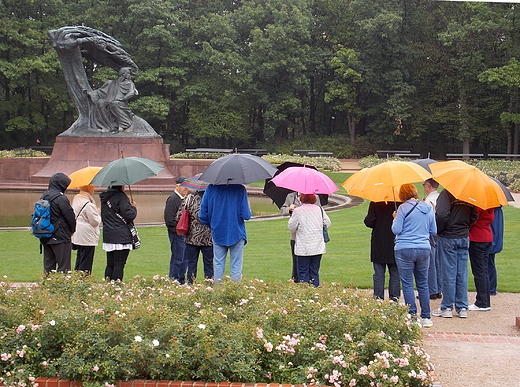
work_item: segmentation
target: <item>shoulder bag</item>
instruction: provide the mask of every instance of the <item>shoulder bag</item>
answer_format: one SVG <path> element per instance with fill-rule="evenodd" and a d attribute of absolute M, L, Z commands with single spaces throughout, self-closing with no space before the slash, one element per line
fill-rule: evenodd
<path fill-rule="evenodd" d="M 190 222 L 190 217 L 188 209 L 187 209 L 189 204 L 188 202 L 184 202 L 180 217 L 176 227 L 176 231 L 177 235 L 183 236 L 187 234 L 189 232 Z"/>
<path fill-rule="evenodd" d="M 127 222 L 122 215 L 119 214 L 112 206 L 109 199 L 108 201 L 107 199 L 107 206 L 113 211 L 114 211 L 115 215 L 125 223 L 129 229 L 130 232 L 132 237 L 132 248 L 135 250 L 139 248 L 141 244 L 141 243 L 137 230 L 134 225 Z"/>

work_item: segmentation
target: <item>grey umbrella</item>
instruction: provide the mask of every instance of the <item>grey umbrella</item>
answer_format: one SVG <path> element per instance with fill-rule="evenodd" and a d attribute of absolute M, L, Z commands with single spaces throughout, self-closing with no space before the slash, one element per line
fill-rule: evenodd
<path fill-rule="evenodd" d="M 273 177 L 277 170 L 276 167 L 261 157 L 248 154 L 232 154 L 220 158 L 212 162 L 206 169 L 198 179 L 216 185 L 239 184 L 248 184 L 257 181 Z"/>
<path fill-rule="evenodd" d="M 433 159 L 429 158 L 424 158 L 426 159 L 420 159 L 412 160 L 410 161 L 419 165 L 431 173 L 431 169 L 430 169 L 429 165 L 433 163 L 437 163 L 437 161 Z"/>
<path fill-rule="evenodd" d="M 489 176 L 490 178 L 498 184 L 504 193 L 506 198 L 508 202 L 515 201 L 515 200 L 508 188 L 499 180 L 493 177 Z"/>

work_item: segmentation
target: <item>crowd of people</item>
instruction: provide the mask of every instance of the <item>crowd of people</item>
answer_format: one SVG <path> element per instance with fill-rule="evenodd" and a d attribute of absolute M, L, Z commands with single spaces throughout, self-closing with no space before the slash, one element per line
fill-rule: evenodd
<path fill-rule="evenodd" d="M 432 316 L 451 318 L 454 310 L 459 318 L 467 318 L 468 311 L 487 311 L 491 309 L 491 296 L 496 295 L 497 289 L 495 254 L 502 250 L 504 222 L 501 207 L 484 210 L 457 199 L 446 189 L 439 193 L 437 181 L 429 179 L 423 183 L 425 198 L 420 201 L 417 189 L 413 184 L 401 185 L 396 202 L 371 202 L 363 224 L 372 229 L 370 259 L 373 266 L 373 297 L 384 300 L 387 269 L 389 274 L 388 296 L 391 301 L 398 301 L 402 293 L 411 315 L 415 316 L 423 327 L 433 326 Z M 175 189 L 165 202 L 164 219 L 170 243 L 169 278 L 181 284 L 191 284 L 197 279 L 198 256 L 202 255 L 204 278 L 217 283 L 223 280 L 228 252 L 230 277 L 235 282 L 242 278 L 243 251 L 247 240 L 245 221 L 252 217 L 245 186 L 238 184 L 201 186 L 197 191 L 184 186 L 186 178 L 180 175 L 175 182 Z M 91 274 L 95 251 L 100 235 L 100 224 L 103 224 L 103 249 L 106 253 L 105 278 L 110 281 L 123 280 L 125 266 L 130 252 L 134 247 L 131 229 L 137 216 L 137 205 L 125 194 L 123 186 L 112 186 L 100 194 L 100 209 L 93 198 L 94 186 L 82 186 L 71 204 L 64 194 L 71 180 L 64 173 L 56 173 L 50 178 L 48 190 L 42 195 L 42 199 L 51 199 L 51 218 L 56 229 L 51 238 L 42 238 L 45 273 L 71 271 L 71 251 L 77 251 L 74 270 Z M 291 192 L 280 209 L 282 215 L 287 216 L 292 260 L 292 281 L 320 286 L 319 272 L 322 256 L 326 251 L 324 232 L 332 223 L 316 195 Z M 476 299 L 471 305 L 468 300 L 468 257 L 475 283 Z M 184 210 L 189 214 L 190 224 L 188 232 L 178 233 L 177 226 Z M 441 299 L 440 308 L 430 311 L 430 300 Z M 420 313 L 417 308 L 415 299 L 419 301 Z"/>
<path fill-rule="evenodd" d="M 404 301 L 409 307 L 410 314 L 417 317 L 420 324 L 425 327 L 433 326 L 432 316 L 447 318 L 453 318 L 453 311 L 461 318 L 468 318 L 468 311 L 489 311 L 491 307 L 491 296 L 496 294 L 496 281 L 495 254 L 502 250 L 503 238 L 503 215 L 500 207 L 483 210 L 475 206 L 457 199 L 446 189 L 438 193 L 438 183 L 430 178 L 423 183 L 425 198 L 420 201 L 416 187 L 412 184 L 404 184 L 399 189 L 399 202 L 371 202 L 364 221 L 366 226 L 372 228 L 371 243 L 371 258 L 374 268 L 374 298 L 384 299 L 385 272 L 387 267 L 390 275 L 388 289 L 389 299 L 394 300 L 400 299 L 400 284 L 402 288 Z M 476 299 L 471 305 L 468 300 L 468 257 L 474 279 L 476 291 Z M 430 312 L 430 300 L 441 299 L 440 308 Z M 417 297 L 421 309 L 419 317 L 415 301 Z"/>

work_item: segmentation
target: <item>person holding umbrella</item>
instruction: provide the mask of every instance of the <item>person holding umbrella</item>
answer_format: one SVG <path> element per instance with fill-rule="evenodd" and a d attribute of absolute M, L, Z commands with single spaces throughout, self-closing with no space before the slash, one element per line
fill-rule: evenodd
<path fill-rule="evenodd" d="M 129 227 L 133 225 L 134 220 L 137 215 L 137 210 L 135 202 L 130 202 L 121 185 L 115 185 L 110 187 L 104 192 L 100 194 L 101 208 L 101 216 L 103 224 L 103 250 L 106 250 L 107 262 L 105 272 L 105 278 L 110 281 L 123 280 L 124 270 L 130 250 L 133 250 L 132 237 Z"/>
<path fill-rule="evenodd" d="M 289 230 L 296 235 L 294 251 L 297 257 L 298 273 L 299 282 L 305 282 L 311 284 L 316 287 L 320 286 L 319 272 L 322 255 L 326 252 L 326 248 L 323 233 L 323 226 L 330 227 L 331 223 L 330 219 L 323 209 L 319 206 L 315 204 L 317 199 L 315 194 L 308 194 L 300 193 L 300 198 L 301 206 L 294 208 L 292 215 L 288 223 Z"/>
<path fill-rule="evenodd" d="M 434 212 L 431 206 L 425 202 L 418 200 L 418 193 L 415 185 L 408 183 L 401 186 L 399 192 L 399 198 L 402 202 L 394 216 L 392 231 L 396 236 L 394 249 L 396 262 L 399 270 L 405 303 L 409 306 L 409 313 L 415 317 L 417 313 L 413 282 L 415 276 L 415 282 L 419 296 L 421 324 L 424 328 L 433 326 L 430 311 L 430 303 L 428 283 L 428 271 L 430 252 L 430 235 L 437 234 Z"/>
<path fill-rule="evenodd" d="M 100 211 L 95 202 L 93 197 L 94 189 L 93 185 L 80 186 L 80 192 L 74 198 L 72 204 L 76 218 L 77 227 L 76 231 L 72 237 L 73 249 L 77 250 L 76 260 L 74 270 L 83 272 L 90 274 L 92 270 L 95 248 L 98 243 L 100 234 L 99 227 L 101 220 Z"/>
<path fill-rule="evenodd" d="M 232 281 L 237 282 L 242 278 L 243 250 L 247 240 L 245 221 L 251 218 L 251 212 L 245 187 L 241 184 L 218 185 L 210 184 L 207 189 L 202 199 L 199 215 L 200 223 L 210 226 L 213 243 L 214 265 L 214 279 L 216 283 L 220 282 L 223 278 L 226 264 L 226 257 L 229 250 L 230 255 L 230 275 Z"/>

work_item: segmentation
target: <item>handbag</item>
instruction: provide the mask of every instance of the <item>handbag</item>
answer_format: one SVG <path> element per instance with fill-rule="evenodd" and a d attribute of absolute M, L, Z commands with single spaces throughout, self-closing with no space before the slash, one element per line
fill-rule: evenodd
<path fill-rule="evenodd" d="M 323 234 L 324 242 L 327 243 L 330 241 L 330 238 L 328 233 L 328 229 L 326 225 L 324 224 L 323 225 Z M 323 215 L 323 209 L 321 206 L 320 208 L 322 212 L 322 219 L 324 223 Z"/>
<path fill-rule="evenodd" d="M 183 236 L 187 234 L 189 230 L 190 224 L 190 218 L 189 211 L 185 208 L 189 205 L 186 203 L 184 203 L 180 218 L 179 219 L 176 227 L 176 231 L 177 235 Z"/>
<path fill-rule="evenodd" d="M 127 226 L 130 232 L 132 239 L 132 249 L 134 250 L 138 249 L 141 245 L 141 243 L 138 232 L 133 223 L 129 223 L 125 220 L 123 216 L 118 213 L 112 206 L 112 205 L 108 199 L 107 201 L 107 206 L 114 211 L 115 215 L 124 222 Z"/>

